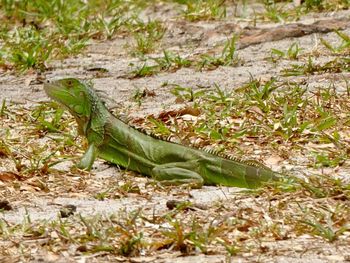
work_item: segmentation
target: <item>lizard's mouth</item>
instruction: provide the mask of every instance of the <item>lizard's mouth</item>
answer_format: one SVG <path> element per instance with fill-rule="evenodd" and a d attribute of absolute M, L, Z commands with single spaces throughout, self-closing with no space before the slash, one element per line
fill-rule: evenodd
<path fill-rule="evenodd" d="M 66 105 L 67 101 L 70 101 L 66 98 L 71 96 L 63 86 L 57 81 L 46 81 L 43 86 L 44 90 L 48 97 L 64 105 Z"/>
<path fill-rule="evenodd" d="M 44 86 L 43 87 L 45 92 L 50 98 L 55 99 L 57 99 L 54 96 L 55 90 L 59 89 L 57 84 L 55 85 L 54 83 L 47 80 L 44 84 Z"/>

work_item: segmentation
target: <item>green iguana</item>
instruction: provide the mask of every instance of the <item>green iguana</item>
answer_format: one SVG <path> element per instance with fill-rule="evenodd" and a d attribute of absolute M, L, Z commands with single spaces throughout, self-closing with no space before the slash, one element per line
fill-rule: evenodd
<path fill-rule="evenodd" d="M 194 148 L 155 138 L 145 134 L 131 127 L 110 113 L 96 93 L 90 85 L 73 78 L 68 78 L 45 83 L 44 88 L 48 96 L 66 107 L 77 121 L 79 134 L 86 136 L 89 146 L 77 167 L 90 170 L 97 156 L 112 163 L 153 178 L 167 184 L 189 184 L 200 188 L 203 184 L 208 185 L 237 186 L 235 187 L 255 188 L 261 185 L 261 182 L 278 179 L 278 174 L 263 165 L 254 164 L 225 157 Z"/>

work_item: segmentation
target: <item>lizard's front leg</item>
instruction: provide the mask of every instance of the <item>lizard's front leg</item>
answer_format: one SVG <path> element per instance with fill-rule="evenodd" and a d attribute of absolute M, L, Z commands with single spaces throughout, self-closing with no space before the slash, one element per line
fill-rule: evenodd
<path fill-rule="evenodd" d="M 164 184 L 174 185 L 187 184 L 191 185 L 191 187 L 196 188 L 201 188 L 204 183 L 202 176 L 195 171 L 198 164 L 195 162 L 176 162 L 172 163 L 169 163 L 155 166 L 152 170 L 152 178 L 159 181 Z"/>
<path fill-rule="evenodd" d="M 97 156 L 98 150 L 94 143 L 91 143 L 88 148 L 86 152 L 85 152 L 77 166 L 80 169 L 90 170 Z"/>

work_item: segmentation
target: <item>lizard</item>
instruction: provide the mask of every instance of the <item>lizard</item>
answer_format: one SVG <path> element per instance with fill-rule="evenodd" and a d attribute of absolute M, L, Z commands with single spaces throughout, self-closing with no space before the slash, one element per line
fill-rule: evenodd
<path fill-rule="evenodd" d="M 188 184 L 199 189 L 203 185 L 211 185 L 232 186 L 244 188 L 258 188 L 263 182 L 280 179 L 279 173 L 273 171 L 262 164 L 253 163 L 221 155 L 161 139 L 148 135 L 129 125 L 111 113 L 93 88 L 92 84 L 75 78 L 64 78 L 57 80 L 47 80 L 44 84 L 44 90 L 49 97 L 63 106 L 74 116 L 78 125 L 78 134 L 87 137 L 88 147 L 77 165 L 81 169 L 90 170 L 96 158 L 101 158 L 111 163 L 153 178 L 165 184 L 173 185 Z"/>

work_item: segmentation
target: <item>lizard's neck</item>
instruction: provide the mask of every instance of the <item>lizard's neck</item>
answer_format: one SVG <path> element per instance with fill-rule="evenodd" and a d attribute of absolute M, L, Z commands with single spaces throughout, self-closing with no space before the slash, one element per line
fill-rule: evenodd
<path fill-rule="evenodd" d="M 91 143 L 95 143 L 97 146 L 103 142 L 105 130 L 105 125 L 108 120 L 111 114 L 100 99 L 96 96 L 91 101 L 91 112 L 86 120 L 83 119 L 77 120 L 80 131 L 81 130 L 82 134 L 86 136 L 90 144 Z"/>

